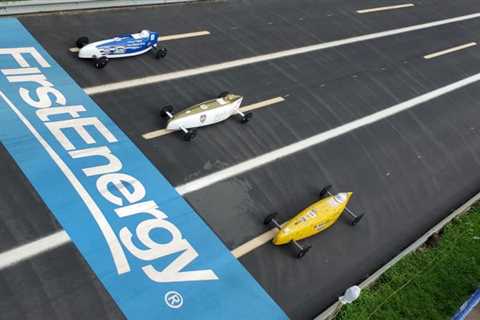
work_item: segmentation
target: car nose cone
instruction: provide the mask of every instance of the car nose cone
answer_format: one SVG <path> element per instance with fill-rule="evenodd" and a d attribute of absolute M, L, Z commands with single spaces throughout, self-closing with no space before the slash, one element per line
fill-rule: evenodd
<path fill-rule="evenodd" d="M 243 99 L 243 97 L 238 95 L 233 94 L 229 94 L 223 99 L 226 101 L 230 103 L 237 101 L 241 99 Z"/>
<path fill-rule="evenodd" d="M 272 241 L 274 245 L 280 245 L 289 243 L 292 239 L 291 234 L 288 232 L 289 230 L 282 229 L 276 234 Z"/>
<path fill-rule="evenodd" d="M 80 49 L 78 54 L 79 58 L 92 58 L 99 57 L 101 56 L 99 51 L 95 46 L 91 45 L 88 45 Z"/>

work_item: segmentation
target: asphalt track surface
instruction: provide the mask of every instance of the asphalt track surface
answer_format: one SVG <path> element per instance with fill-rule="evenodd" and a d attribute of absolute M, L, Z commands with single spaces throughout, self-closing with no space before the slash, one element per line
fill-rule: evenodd
<path fill-rule="evenodd" d="M 261 222 L 266 214 L 278 211 L 280 220 L 284 221 L 315 200 L 318 190 L 329 182 L 339 191 L 353 191 L 352 210 L 366 213 L 365 219 L 353 229 L 346 215 L 329 230 L 305 241 L 314 246 L 302 260 L 293 259 L 290 248 L 277 248 L 267 244 L 240 258 L 241 262 L 292 319 L 310 319 L 319 313 L 349 286 L 360 282 L 476 192 L 480 183 L 480 90 L 476 83 L 375 123 L 187 195 L 187 199 L 231 250 L 266 231 Z M 480 72 L 480 48 L 475 47 L 426 61 L 424 55 L 473 41 L 479 42 L 480 18 L 436 27 L 207 74 L 92 96 L 97 103 L 141 149 L 175 187 L 182 184 L 397 104 Z M 83 87 L 87 87 L 213 64 L 298 47 L 480 12 L 478 1 L 411 1 L 415 7 L 361 15 L 356 10 L 392 4 L 388 1 L 356 1 L 350 0 L 296 1 L 265 0 L 251 1 L 209 2 L 198 4 L 21 17 L 21 21 L 56 60 Z M 0 311 L 3 319 L 34 319 L 123 318 L 122 314 L 73 245 L 68 244 L 0 271 Z M 62 229 L 2 146 L 0 173 L 5 180 L 0 197 L 0 253 Z M 254 112 L 254 119 L 246 126 L 234 120 L 199 130 L 197 140 L 187 144 L 174 134 L 146 141 L 140 135 L 164 126 L 159 116 L 160 106 L 173 103 L 179 110 L 227 90 L 244 95 L 246 104 L 280 96 L 287 101 Z M 144 28 L 171 34 L 208 30 L 209 36 L 165 42 L 170 52 L 165 60 L 157 61 L 149 55 L 111 62 L 104 70 L 98 71 L 88 62 L 78 60 L 67 50 L 78 36 L 87 35 L 93 40 Z"/>

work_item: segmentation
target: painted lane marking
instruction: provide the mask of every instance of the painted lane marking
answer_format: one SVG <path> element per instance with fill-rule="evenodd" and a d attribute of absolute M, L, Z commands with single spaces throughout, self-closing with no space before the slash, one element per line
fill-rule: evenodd
<path fill-rule="evenodd" d="M 210 32 L 205 30 L 205 31 L 192 32 L 188 33 L 178 34 L 163 36 L 159 37 L 158 39 L 159 43 L 161 41 L 168 41 L 182 39 L 196 37 L 210 35 Z"/>
<path fill-rule="evenodd" d="M 478 44 L 475 42 L 471 42 L 466 44 L 458 46 L 448 49 L 437 52 L 430 54 L 424 56 L 424 59 L 431 59 L 448 54 L 454 52 L 458 51 L 471 47 L 475 46 Z"/>
<path fill-rule="evenodd" d="M 468 85 L 476 82 L 480 80 L 480 73 L 424 94 L 414 98 L 342 125 L 318 134 L 311 137 L 269 152 L 208 175 L 197 179 L 175 188 L 181 194 L 190 193 L 227 179 L 252 170 L 264 165 L 280 159 L 339 136 L 365 126 L 376 122 L 401 112 Z"/>
<path fill-rule="evenodd" d="M 478 18 L 480 17 L 480 12 L 468 15 L 462 16 L 406 27 L 374 33 L 328 42 L 292 49 L 246 58 L 190 69 L 139 78 L 107 84 L 89 87 L 84 89 L 88 95 L 92 95 L 114 91 L 157 83 L 187 77 L 218 71 L 247 65 L 267 61 L 283 58 L 295 55 L 307 53 L 364 41 L 391 36 L 418 30 L 425 29 L 448 24 Z"/>
<path fill-rule="evenodd" d="M 474 83 L 480 81 L 480 73 L 461 80 L 380 111 L 332 129 L 311 137 L 238 164 L 231 167 L 195 180 L 175 188 L 176 191 L 182 196 L 206 187 L 215 183 L 254 169 L 284 157 L 357 129 L 376 122 L 429 101 Z M 60 231 L 51 235 L 56 241 L 49 246 L 43 247 L 39 246 L 48 236 L 7 251 L 0 253 L 0 261 L 8 259 L 9 265 L 0 264 L 0 270 L 6 267 L 30 258 L 37 254 L 51 250 L 70 241 L 64 231 Z M 262 234 L 258 240 L 253 239 L 233 250 L 232 251 L 237 258 L 255 249 L 255 244 L 265 243 L 265 239 L 271 235 L 271 231 Z M 37 249 L 42 251 L 36 252 Z"/>
<path fill-rule="evenodd" d="M 239 258 L 243 256 L 272 240 L 276 234 L 276 233 L 280 230 L 276 227 L 248 241 L 231 251 L 232 255 L 237 258 Z M 286 223 L 283 223 L 282 226 L 283 227 Z"/>
<path fill-rule="evenodd" d="M 153 131 L 143 134 L 142 137 L 147 140 L 170 134 L 171 133 L 175 132 L 175 130 L 160 129 L 158 130 Z"/>
<path fill-rule="evenodd" d="M 0 271 L 11 266 L 57 248 L 71 242 L 71 239 L 66 232 L 62 230 L 37 240 L 15 248 L 0 254 Z M 250 240 L 231 251 L 232 255 L 237 258 L 241 257 L 272 240 L 278 230 L 276 227 Z"/>
<path fill-rule="evenodd" d="M 158 42 L 165 41 L 169 41 L 181 39 L 210 35 L 209 31 L 204 30 L 204 31 L 193 32 L 187 33 L 168 35 L 166 36 L 162 36 L 158 38 Z M 78 53 L 80 49 L 77 47 L 71 47 L 73 48 L 69 48 L 69 51 L 73 53 Z"/>
<path fill-rule="evenodd" d="M 411 3 L 407 3 L 407 4 L 398 5 L 388 6 L 379 7 L 367 9 L 357 10 L 356 12 L 360 14 L 383 11 L 392 10 L 410 7 L 414 7 L 415 5 Z"/>
<path fill-rule="evenodd" d="M 245 112 L 257 109 L 275 104 L 286 100 L 282 97 L 274 97 L 276 98 L 269 99 L 240 108 L 240 112 Z M 142 137 L 147 140 L 151 139 L 170 134 L 171 133 L 175 132 L 175 130 L 160 129 L 143 134 Z"/>
<path fill-rule="evenodd" d="M 262 101 L 249 105 L 240 108 L 241 113 L 242 112 L 246 112 L 251 111 L 265 107 L 275 104 L 285 101 L 285 98 L 281 97 L 276 97 L 266 100 Z"/>
<path fill-rule="evenodd" d="M 63 230 L 54 233 L 50 235 L 12 249 L 0 254 L 0 270 L 1 270 L 25 260 L 30 259 L 45 252 L 52 250 L 65 244 L 71 242 L 71 240 L 67 233 Z"/>

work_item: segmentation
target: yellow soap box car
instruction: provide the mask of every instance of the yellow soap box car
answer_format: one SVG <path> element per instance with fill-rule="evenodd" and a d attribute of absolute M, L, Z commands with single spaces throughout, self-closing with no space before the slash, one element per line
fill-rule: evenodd
<path fill-rule="evenodd" d="M 301 246 L 298 241 L 312 236 L 332 226 L 339 218 L 345 210 L 352 218 L 351 224 L 356 225 L 362 219 L 363 214 L 357 215 L 346 206 L 351 198 L 353 192 L 345 192 L 334 194 L 330 193 L 331 186 L 327 185 L 319 192 L 320 200 L 312 204 L 300 212 L 294 217 L 282 225 L 275 219 L 276 213 L 268 215 L 264 220 L 264 224 L 268 225 L 272 224 L 279 229 L 272 242 L 276 245 L 292 244 L 298 249 L 297 256 L 299 258 L 303 257 L 311 247 L 311 245 L 305 246 Z"/>

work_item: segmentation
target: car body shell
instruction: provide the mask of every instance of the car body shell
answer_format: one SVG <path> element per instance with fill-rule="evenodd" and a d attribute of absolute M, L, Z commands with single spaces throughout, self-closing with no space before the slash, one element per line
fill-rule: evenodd
<path fill-rule="evenodd" d="M 159 33 L 146 30 L 142 31 L 134 34 L 120 35 L 110 39 L 94 42 L 86 45 L 80 49 L 78 54 L 79 58 L 92 59 L 103 57 L 112 58 L 120 58 L 134 56 L 142 54 L 157 46 Z"/>
<path fill-rule="evenodd" d="M 277 233 L 273 239 L 273 243 L 276 245 L 281 245 L 289 243 L 292 241 L 301 240 L 312 236 L 328 228 L 336 222 L 346 207 L 351 197 L 352 191 L 326 197 L 314 203 L 303 210 L 282 226 L 281 230 Z"/>
<path fill-rule="evenodd" d="M 168 122 L 166 129 L 169 130 L 182 130 L 182 128 L 187 129 L 206 126 L 226 120 L 231 116 L 237 113 L 244 97 L 233 94 L 229 94 L 224 97 L 210 100 L 192 106 L 175 114 Z"/>

